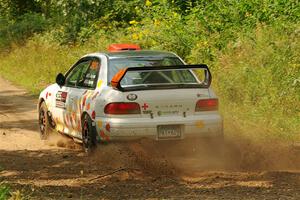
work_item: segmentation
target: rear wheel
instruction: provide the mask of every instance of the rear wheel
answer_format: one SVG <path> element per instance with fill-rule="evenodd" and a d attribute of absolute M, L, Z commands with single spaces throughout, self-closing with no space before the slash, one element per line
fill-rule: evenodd
<path fill-rule="evenodd" d="M 40 137 L 42 140 L 46 140 L 48 137 L 51 131 L 51 129 L 48 116 L 47 114 L 48 110 L 46 105 L 45 102 L 42 102 L 39 109 L 39 125 L 40 133 Z"/>
<path fill-rule="evenodd" d="M 97 146 L 96 133 L 95 127 L 92 126 L 92 121 L 90 117 L 86 114 L 83 118 L 82 123 L 82 139 L 83 149 L 86 153 L 90 153 L 95 150 L 96 146 Z"/>

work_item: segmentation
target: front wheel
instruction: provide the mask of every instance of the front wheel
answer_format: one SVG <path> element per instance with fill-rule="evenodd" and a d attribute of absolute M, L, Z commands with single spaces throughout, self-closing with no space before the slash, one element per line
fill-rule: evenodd
<path fill-rule="evenodd" d="M 49 122 L 49 118 L 47 114 L 48 110 L 46 105 L 43 101 L 39 109 L 39 125 L 40 133 L 40 137 L 42 140 L 46 140 L 48 137 L 51 131 L 50 123 Z"/>
<path fill-rule="evenodd" d="M 92 126 L 92 121 L 90 117 L 86 114 L 83 119 L 82 122 L 82 139 L 83 149 L 86 153 L 90 153 L 95 150 L 96 146 L 97 146 L 96 133 L 95 127 Z"/>

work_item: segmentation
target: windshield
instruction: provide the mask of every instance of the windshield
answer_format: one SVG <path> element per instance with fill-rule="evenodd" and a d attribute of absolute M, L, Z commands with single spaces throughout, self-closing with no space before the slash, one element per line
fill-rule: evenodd
<path fill-rule="evenodd" d="M 108 81 L 110 82 L 112 78 L 119 70 L 130 67 L 134 67 L 155 66 L 166 66 L 183 65 L 182 61 L 179 58 L 175 57 L 133 57 L 131 58 L 116 58 L 110 59 L 109 63 L 108 74 Z M 142 74 L 136 73 L 131 75 L 132 78 L 135 79 L 141 78 Z M 193 76 L 191 73 L 189 74 Z M 169 74 L 166 76 L 170 76 Z M 136 78 L 133 77 L 136 76 Z"/>

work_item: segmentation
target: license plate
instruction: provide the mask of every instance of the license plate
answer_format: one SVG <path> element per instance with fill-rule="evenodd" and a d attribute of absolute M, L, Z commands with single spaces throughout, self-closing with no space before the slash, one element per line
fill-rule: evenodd
<path fill-rule="evenodd" d="M 159 125 L 158 128 L 158 139 L 162 139 L 175 138 L 180 138 L 181 136 L 181 126 L 179 125 Z"/>

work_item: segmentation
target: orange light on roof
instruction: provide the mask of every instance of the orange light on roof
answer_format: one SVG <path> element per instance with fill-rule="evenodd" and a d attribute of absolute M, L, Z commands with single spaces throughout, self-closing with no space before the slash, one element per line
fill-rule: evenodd
<path fill-rule="evenodd" d="M 108 51 L 111 52 L 127 51 L 134 50 L 141 50 L 140 46 L 135 44 L 112 44 L 108 47 Z"/>

